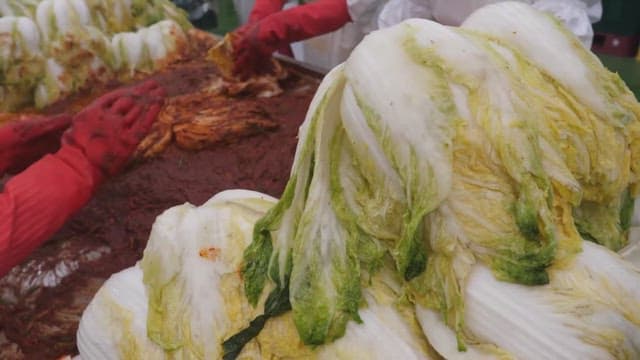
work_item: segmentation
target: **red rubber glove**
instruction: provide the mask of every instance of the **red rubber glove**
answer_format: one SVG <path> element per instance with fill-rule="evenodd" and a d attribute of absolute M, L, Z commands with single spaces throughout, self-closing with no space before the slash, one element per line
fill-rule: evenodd
<path fill-rule="evenodd" d="M 87 202 L 106 175 L 112 175 L 123 166 L 157 116 L 163 101 L 164 91 L 154 82 L 148 82 L 138 86 L 115 91 L 100 98 L 74 117 L 73 126 L 63 137 L 63 145 L 57 153 L 46 156 L 7 182 L 0 196 L 0 277 L 5 274 L 51 236 L 78 210 Z"/>
<path fill-rule="evenodd" d="M 62 142 L 64 146 L 75 146 L 84 153 L 88 160 L 106 176 L 113 176 L 123 167 L 140 142 L 148 132 L 162 105 L 165 94 L 164 89 L 153 80 L 140 85 L 115 91 L 100 98 L 75 116 L 73 127 L 63 135 Z"/>
<path fill-rule="evenodd" d="M 270 69 L 270 59 L 273 52 L 282 46 L 290 43 L 307 39 L 339 29 L 351 20 L 347 7 L 346 0 L 319 0 L 272 14 L 255 23 L 249 23 L 234 31 L 231 35 L 234 63 L 234 72 L 242 77 L 264 72 Z"/>
<path fill-rule="evenodd" d="M 248 18 L 248 23 L 253 23 L 257 22 L 270 15 L 276 13 L 282 9 L 285 3 L 285 0 L 256 0 Z"/>
<path fill-rule="evenodd" d="M 56 152 L 60 146 L 60 137 L 65 129 L 71 125 L 72 116 L 65 114 L 55 116 L 49 117 L 36 115 L 10 123 L 0 127 L 0 175 L 5 172 L 12 173 L 16 173 L 23 170 L 28 166 L 46 154 Z"/>
<path fill-rule="evenodd" d="M 280 11 L 283 7 L 285 3 L 285 0 L 256 0 L 252 9 L 249 15 L 247 23 L 255 23 L 270 15 L 274 14 Z M 276 49 L 281 54 L 293 57 L 293 53 L 291 48 L 289 44 L 283 44 Z"/>

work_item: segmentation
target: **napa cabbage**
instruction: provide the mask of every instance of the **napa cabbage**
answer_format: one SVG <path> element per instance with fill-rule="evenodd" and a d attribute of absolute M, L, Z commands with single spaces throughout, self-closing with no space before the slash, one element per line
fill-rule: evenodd
<path fill-rule="evenodd" d="M 130 76 L 138 72 L 150 72 L 170 63 L 183 52 L 188 45 L 186 35 L 178 24 L 171 20 L 164 20 L 146 28 L 142 28 L 136 32 L 125 32 L 116 34 L 111 40 L 110 48 L 113 52 L 113 68 L 126 76 Z"/>
<path fill-rule="evenodd" d="M 627 261 L 637 257 L 638 212 L 633 213 L 637 186 L 640 106 L 617 76 L 609 72 L 555 20 L 521 3 L 506 2 L 479 9 L 460 28 L 449 27 L 417 18 L 368 35 L 345 62 L 332 70 L 318 88 L 299 132 L 299 140 L 289 180 L 280 199 L 262 202 L 259 211 L 232 213 L 229 209 L 261 195 L 242 193 L 233 202 L 225 192 L 198 209 L 188 205 L 172 209 L 157 220 L 140 266 L 149 308 L 134 311 L 135 317 L 146 318 L 146 331 L 137 327 L 136 343 L 161 348 L 165 358 L 372 358 L 573 359 L 578 358 L 623 359 L 640 357 L 640 271 Z M 113 343 L 118 337 L 78 334 L 86 343 L 79 350 Z M 84 332 L 102 328 L 109 319 L 126 319 L 118 315 L 89 315 Z M 210 263 L 199 258 L 199 248 L 220 248 L 220 259 Z M 108 326 L 116 333 L 132 322 L 118 320 Z M 107 313 L 110 305 L 95 305 L 90 312 Z M 106 358 L 117 358 L 114 352 L 104 352 Z"/>
<path fill-rule="evenodd" d="M 222 357 L 222 341 L 244 326 L 263 309 L 265 300 L 261 298 L 259 307 L 255 310 L 243 295 L 242 277 L 237 273 L 243 257 L 242 249 L 251 242 L 254 223 L 276 203 L 275 199 L 259 193 L 241 190 L 221 192 L 199 207 L 188 204 L 177 206 L 166 211 L 156 219 L 142 262 L 110 277 L 98 292 L 83 314 L 79 327 L 77 342 L 82 359 L 138 359 L 142 358 L 213 359 Z M 299 337 L 291 313 L 269 320 L 258 337 L 242 348 L 241 358 L 285 358 L 351 359 L 356 358 L 387 359 L 397 355 L 407 360 L 437 358 L 434 351 L 429 345 L 410 304 L 395 305 L 401 286 L 392 273 L 382 272 L 373 279 L 362 299 L 369 305 L 361 311 L 363 324 L 350 323 L 346 335 L 330 345 L 308 348 Z"/>
<path fill-rule="evenodd" d="M 267 283 L 281 288 L 282 279 L 302 271 L 305 289 L 289 283 L 289 291 L 307 291 L 314 303 L 297 302 L 295 294 L 290 296 L 293 315 L 305 318 L 296 322 L 300 336 L 309 346 L 332 341 L 346 326 L 343 306 L 367 286 L 366 279 L 376 272 L 385 255 L 395 259 L 395 269 L 404 280 L 405 295 L 419 306 L 435 310 L 454 331 L 458 350 L 483 341 L 465 325 L 466 288 L 470 274 L 478 265 L 489 269 L 497 280 L 524 285 L 548 285 L 555 269 L 571 268 L 585 238 L 619 251 L 627 242 L 629 208 L 635 191 L 634 156 L 638 122 L 638 104 L 620 82 L 579 45 L 574 37 L 548 16 L 521 4 L 504 3 L 478 11 L 489 29 L 471 25 L 455 29 L 424 20 L 414 20 L 368 35 L 345 62 L 324 79 L 330 85 L 320 89 L 304 125 L 314 130 L 301 132 L 298 152 L 310 160 L 295 163 L 284 197 L 258 225 L 254 242 L 245 253 L 245 291 L 250 300 L 256 300 Z M 322 274 L 307 264 L 325 262 L 324 271 L 345 268 L 335 261 L 337 244 L 341 250 L 339 257 L 351 259 L 355 247 L 359 262 L 350 267 L 362 278 L 358 289 L 349 278 L 332 275 L 318 293 Z M 550 44 L 579 69 L 594 75 L 588 84 L 557 70 L 557 62 L 542 61 L 529 50 L 541 46 L 551 59 Z M 310 227 L 327 230 L 324 247 L 304 248 L 315 237 L 304 231 Z M 500 35 L 522 32 L 527 36 L 512 43 Z M 544 41 L 531 26 L 543 27 L 553 41 Z M 332 194 L 317 202 L 316 191 L 326 192 L 328 187 Z M 340 280 L 346 289 L 341 293 L 337 285 L 326 286 Z M 276 264 L 279 278 L 268 276 Z M 355 322 L 361 321 L 357 314 L 348 313 Z M 309 320 L 318 325 L 309 331 Z"/>
<path fill-rule="evenodd" d="M 150 72 L 161 68 L 183 56 L 188 47 L 185 31 L 191 28 L 185 13 L 168 0 L 29 0 L 21 1 L 8 0 L 0 2 L 0 31 L 2 50 L 0 57 L 0 111 L 16 111 L 29 106 L 42 108 L 82 89 L 89 83 L 97 83 L 116 78 L 126 81 L 130 79 L 138 72 Z"/>
<path fill-rule="evenodd" d="M 5 16 L 0 18 L 0 111 L 13 111 L 25 106 L 32 105 L 32 90 L 38 81 L 38 75 L 42 73 L 45 61 L 43 54 L 40 48 L 41 39 L 37 25 L 30 18 L 19 16 Z"/>

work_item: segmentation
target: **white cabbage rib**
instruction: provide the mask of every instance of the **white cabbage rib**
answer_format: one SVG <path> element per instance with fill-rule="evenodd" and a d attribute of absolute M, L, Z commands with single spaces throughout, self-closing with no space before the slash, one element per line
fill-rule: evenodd
<path fill-rule="evenodd" d="M 38 4 L 42 1 L 40 0 L 0 0 L 0 17 L 21 16 L 32 17 Z"/>
<path fill-rule="evenodd" d="M 374 33 L 365 38 L 366 46 L 360 46 L 355 49 L 345 64 L 345 75 L 348 82 L 348 88 L 360 103 L 360 111 L 371 112 L 370 117 L 366 119 L 368 127 L 374 131 L 377 143 L 397 173 L 405 183 L 415 183 L 416 188 L 406 188 L 408 206 L 421 206 L 410 202 L 420 201 L 420 192 L 426 192 L 433 196 L 429 210 L 435 206 L 449 193 L 451 178 L 451 140 L 453 136 L 451 107 L 447 85 L 441 74 L 433 69 L 418 65 L 406 50 L 406 32 L 404 27 L 392 27 L 387 31 Z M 389 69 L 405 69 L 388 77 Z M 347 131 L 352 118 L 344 118 Z M 421 160 L 417 165 L 409 162 L 413 157 Z M 434 174 L 439 174 L 435 180 L 431 178 Z M 362 136 L 352 131 L 347 133 Z M 369 108 L 362 109 L 363 105 Z M 406 131 L 410 127 L 412 131 Z"/>
<path fill-rule="evenodd" d="M 488 268 L 476 264 L 469 277 L 465 292 L 466 298 L 465 318 L 467 327 L 484 342 L 484 346 L 472 346 L 467 353 L 457 351 L 454 333 L 444 325 L 439 314 L 431 310 L 417 307 L 417 316 L 427 337 L 436 350 L 447 359 L 499 358 L 500 349 L 517 359 L 630 359 L 640 357 L 640 300 L 639 270 L 621 260 L 619 256 L 598 245 L 584 242 L 583 251 L 569 268 L 555 270 L 549 285 L 530 287 L 497 281 Z"/>
<path fill-rule="evenodd" d="M 138 71 L 149 71 L 160 67 L 163 63 L 167 63 L 171 61 L 170 56 L 176 56 L 180 49 L 184 49 L 187 45 L 186 35 L 177 23 L 171 20 L 164 20 L 146 28 L 141 29 L 136 32 L 128 32 L 116 34 L 111 41 L 111 48 L 114 55 L 116 68 L 126 70 L 132 74 Z"/>
<path fill-rule="evenodd" d="M 605 96 L 593 70 L 585 60 L 585 56 L 591 61 L 598 62 L 594 55 L 586 50 L 559 22 L 550 16 L 542 13 L 525 4 L 516 2 L 499 2 L 479 9 L 470 15 L 460 27 L 476 31 L 489 35 L 514 47 L 525 55 L 531 61 L 546 71 L 557 80 L 567 87 L 592 109 L 596 110 L 599 115 L 606 116 L 611 114 L 609 99 Z"/>
<path fill-rule="evenodd" d="M 472 345 L 467 353 L 459 352 L 456 346 L 454 334 L 444 324 L 439 314 L 431 310 L 417 307 L 417 316 L 427 337 L 436 350 L 447 359 L 499 358 L 499 349 L 519 359 L 632 359 L 640 356 L 640 288 L 628 285 L 638 281 L 640 274 L 637 269 L 623 262 L 617 255 L 598 245 L 584 242 L 583 251 L 568 268 L 554 270 L 550 284 L 538 287 L 530 287 L 497 281 L 486 267 L 477 264 L 470 274 L 465 292 L 466 300 L 465 318 L 468 329 L 485 342 L 484 346 L 476 347 Z"/>
<path fill-rule="evenodd" d="M 318 352 L 318 359 L 324 360 L 343 359 L 360 359 L 383 360 L 393 359 L 420 360 L 428 360 L 434 358 L 425 349 L 424 339 L 407 323 L 407 319 L 401 316 L 397 309 L 392 304 L 378 304 L 373 296 L 366 295 L 368 307 L 360 312 L 362 324 L 349 323 L 345 336 L 328 345 L 321 347 Z"/>
<path fill-rule="evenodd" d="M 304 201 L 306 196 L 307 186 L 310 180 L 315 146 L 315 139 L 313 135 L 317 126 L 319 114 L 309 111 L 298 133 L 298 138 L 307 140 L 298 142 L 290 175 L 298 179 L 294 186 L 285 190 L 290 192 L 291 199 L 289 206 L 290 211 L 286 212 L 278 222 L 273 225 L 272 234 L 274 253 L 273 267 L 277 267 L 278 279 L 281 284 L 285 282 L 287 263 L 289 255 L 294 245 L 293 241 L 297 231 L 297 224 L 302 216 Z M 321 106 L 326 100 L 327 95 L 335 92 L 339 81 L 342 81 L 343 71 L 342 66 L 338 66 L 325 76 L 326 81 L 321 83 L 310 105 L 310 109 L 315 109 Z"/>
<path fill-rule="evenodd" d="M 36 24 L 30 19 L 26 17 L 5 16 L 0 18 L 0 45 L 0 56 L 4 62 L 13 58 L 17 59 L 21 59 L 31 54 L 40 54 L 40 35 Z"/>
<path fill-rule="evenodd" d="M 49 41 L 54 39 L 69 32 L 73 32 L 77 31 L 83 27 L 91 24 L 91 20 L 88 7 L 83 0 L 44 0 L 38 5 L 35 16 L 36 21 L 45 41 Z"/>
<path fill-rule="evenodd" d="M 163 354 L 163 350 L 152 342 L 147 336 L 146 316 L 148 309 L 148 299 L 144 285 L 142 269 L 137 265 L 111 276 L 103 285 L 83 313 L 77 334 L 77 346 L 82 359 L 90 360 L 137 358 L 160 358 Z"/>

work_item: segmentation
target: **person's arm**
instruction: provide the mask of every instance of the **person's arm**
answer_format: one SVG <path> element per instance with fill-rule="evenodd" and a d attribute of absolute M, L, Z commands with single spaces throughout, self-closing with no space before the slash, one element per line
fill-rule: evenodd
<path fill-rule="evenodd" d="M 256 0 L 250 13 L 248 19 L 247 23 L 251 24 L 261 20 L 266 17 L 275 13 L 279 12 L 284 7 L 285 0 Z"/>
<path fill-rule="evenodd" d="M 71 125 L 72 116 L 65 114 L 49 117 L 36 115 L 30 116 L 26 116 L 18 120 L 0 126 L 0 176 L 5 173 L 16 173 L 23 170 L 28 166 L 48 153 L 52 153 L 58 150 L 60 146 L 60 138 L 65 129 Z"/>
<path fill-rule="evenodd" d="M 252 9 L 249 15 L 247 22 L 249 24 L 255 23 L 263 19 L 268 16 L 276 13 L 281 11 L 286 1 L 284 0 L 256 0 Z M 281 44 L 276 50 L 280 53 L 289 56 L 293 57 L 293 53 L 289 44 Z"/>
<path fill-rule="evenodd" d="M 99 172 L 89 163 L 80 150 L 70 147 L 63 147 L 56 154 L 46 156 L 7 182 L 0 196 L 0 276 L 6 274 L 11 268 L 19 263 L 63 225 L 67 218 L 87 202 L 102 178 Z"/>
<path fill-rule="evenodd" d="M 72 128 L 63 135 L 61 149 L 54 154 L 48 155 L 8 181 L 0 195 L 0 276 L 5 274 L 51 236 L 78 210 L 88 201 L 104 178 L 114 175 L 123 167 L 141 139 L 145 136 L 160 110 L 165 92 L 154 82 L 148 82 L 136 87 L 119 90 L 102 97 L 74 117 Z"/>
<path fill-rule="evenodd" d="M 304 40 L 336 30 L 343 26 L 351 20 L 348 10 L 346 0 L 319 0 L 272 14 L 259 21 L 247 24 L 234 31 L 231 35 L 234 61 L 234 71 L 238 74 L 245 74 L 260 73 L 262 68 L 267 68 L 271 56 L 274 51 L 293 42 Z"/>

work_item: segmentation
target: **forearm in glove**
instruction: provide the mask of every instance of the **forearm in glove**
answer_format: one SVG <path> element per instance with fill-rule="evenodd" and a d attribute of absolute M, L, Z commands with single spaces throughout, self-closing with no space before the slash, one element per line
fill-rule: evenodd
<path fill-rule="evenodd" d="M 79 150 L 63 146 L 56 154 L 46 156 L 7 182 L 0 196 L 0 276 L 6 274 L 11 268 L 19 263 L 63 225 L 65 221 L 88 201 L 102 177 Z"/>
<path fill-rule="evenodd" d="M 0 126 L 0 175 L 6 172 L 11 173 L 16 173 L 23 170 L 28 166 L 45 155 L 57 151 L 60 147 L 60 138 L 65 129 L 70 126 L 72 118 L 70 115 L 63 114 L 51 117 L 36 115 L 28 116 L 19 120 Z"/>
<path fill-rule="evenodd" d="M 284 45 L 318 36 L 338 29 L 350 21 L 346 0 L 319 0 L 272 14 L 257 22 L 247 24 L 233 32 L 231 36 L 235 68 L 234 71 L 238 74 L 260 73 L 262 69 L 269 69 L 268 63 L 273 52 Z"/>
<path fill-rule="evenodd" d="M 248 19 L 247 23 L 254 23 L 261 20 L 266 17 L 272 14 L 279 12 L 283 8 L 285 1 L 283 0 L 256 0 L 250 13 Z"/>
<path fill-rule="evenodd" d="M 63 146 L 75 147 L 85 154 L 90 163 L 102 172 L 106 176 L 113 176 L 124 166 L 139 143 L 146 135 L 157 116 L 164 101 L 165 91 L 155 81 L 149 81 L 137 86 L 121 89 L 105 95 L 86 108 L 75 116 L 72 128 L 63 135 L 62 142 Z"/>
<path fill-rule="evenodd" d="M 140 86 L 116 91 L 101 98 L 74 117 L 72 128 L 63 136 L 62 146 L 58 152 L 46 156 L 7 182 L 0 196 L 0 277 L 5 274 L 51 236 L 78 210 L 85 205 L 105 176 L 113 175 L 124 165 L 157 116 L 165 92 L 154 83 L 146 83 Z"/>

